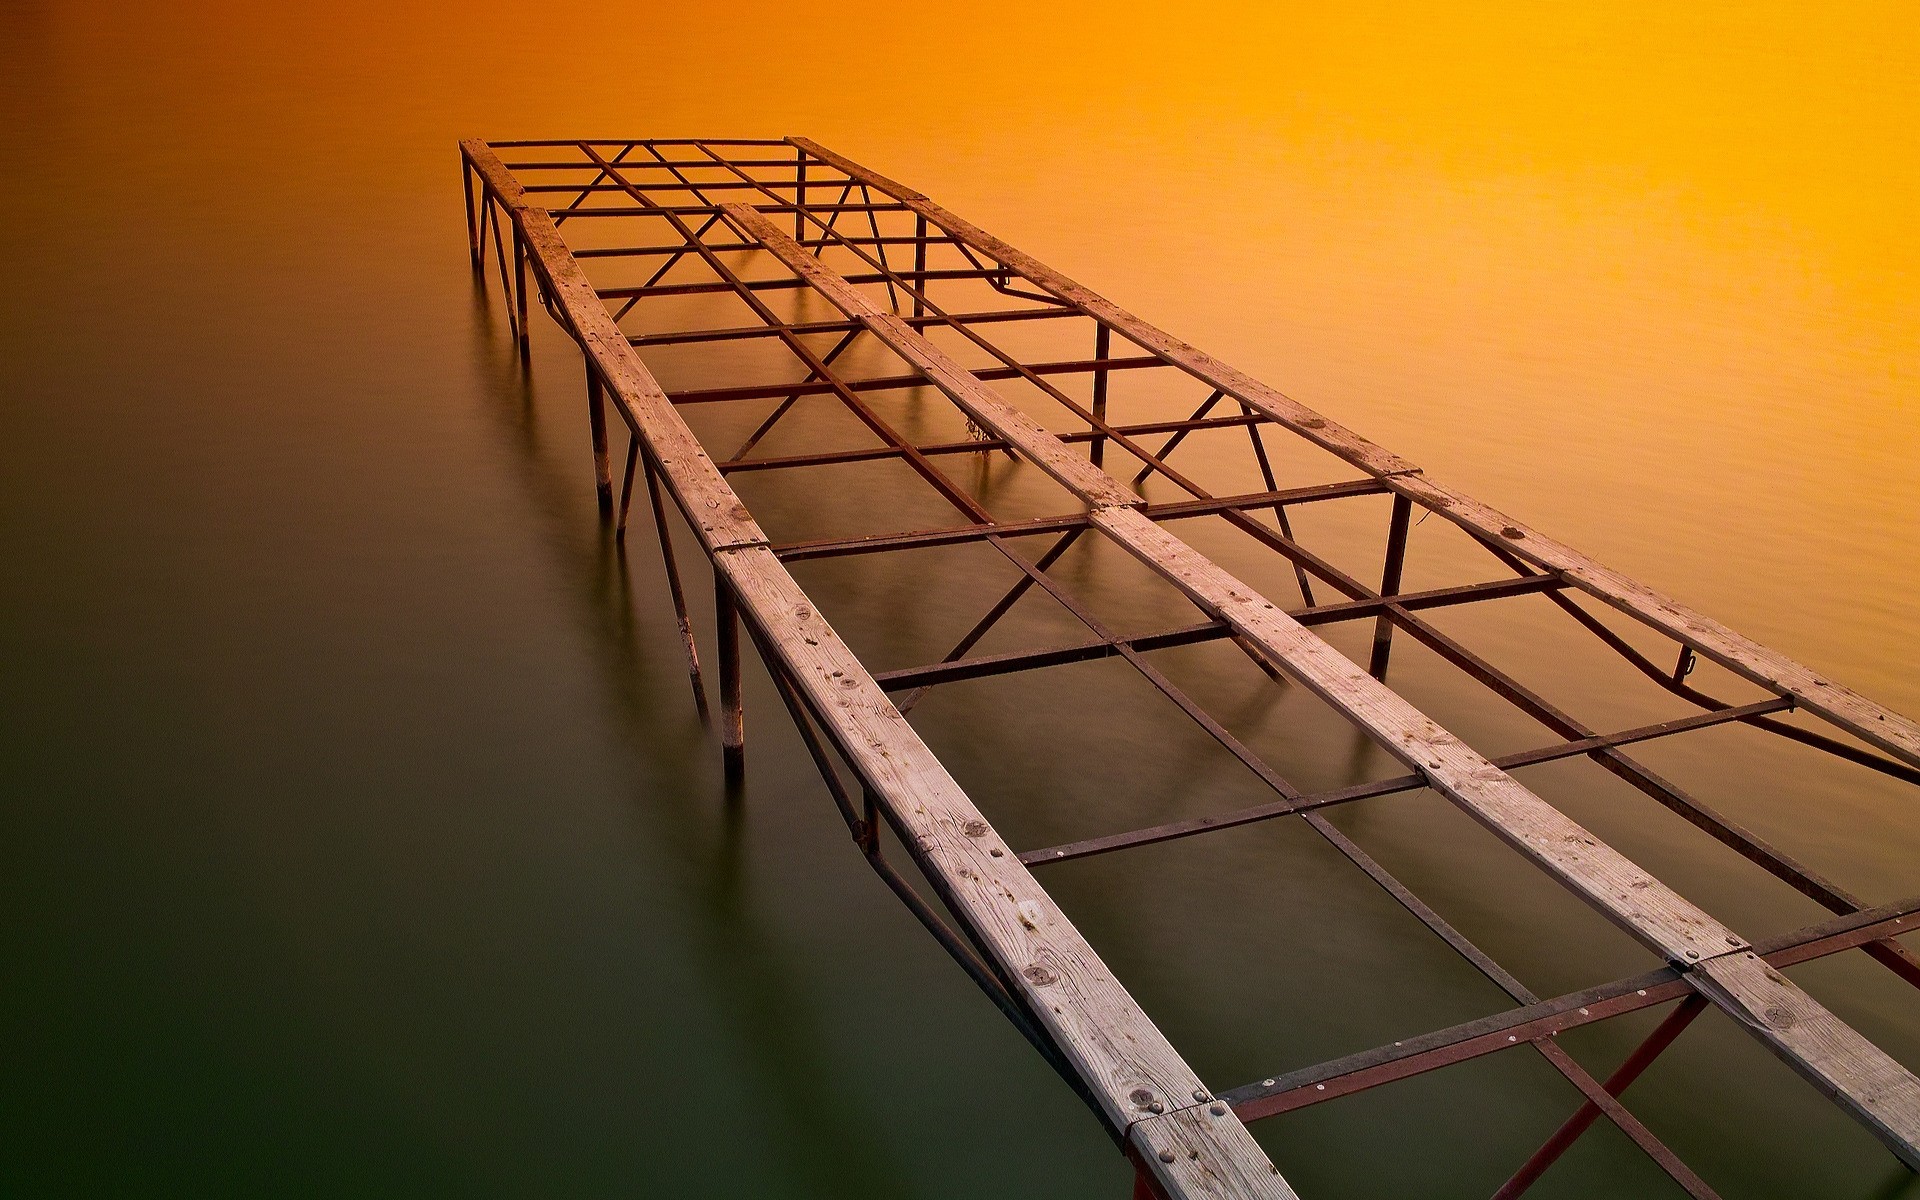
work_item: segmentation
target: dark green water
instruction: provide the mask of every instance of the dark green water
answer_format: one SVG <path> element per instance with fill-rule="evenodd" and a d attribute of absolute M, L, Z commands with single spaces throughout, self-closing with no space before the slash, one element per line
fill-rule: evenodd
<path fill-rule="evenodd" d="M 880 55 L 934 36 L 964 47 L 901 81 L 830 74 L 805 87 L 774 73 L 819 27 L 793 15 L 404 7 L 289 14 L 22 3 L 0 11 L 0 144 L 10 205 L 0 228 L 0 787 L 5 788 L 3 1193 L 22 1196 L 406 1195 L 1121 1196 L 1129 1174 L 1094 1122 L 860 863 L 762 674 L 749 673 L 751 777 L 737 806 L 723 801 L 716 748 L 691 711 L 655 557 L 643 543 L 623 566 L 595 522 L 576 353 L 544 322 L 526 373 L 464 258 L 454 142 L 466 136 L 809 132 L 866 159 L 1432 468 L 1905 711 L 1916 711 L 1914 235 L 1886 214 L 1914 195 L 1910 168 L 1840 178 L 1829 206 L 1731 157 L 1697 171 L 1545 117 L 1408 89 L 1401 119 L 1316 75 L 1266 99 L 1143 69 L 1150 46 L 1198 56 L 1219 30 L 1081 35 L 1074 26 L 891 14 L 868 34 Z M 1302 827 L 1263 827 L 1070 866 L 1044 879 L 1206 1079 L 1223 1088 L 1504 1007 L 1502 997 Z M 1015 845 L 1035 845 L 1257 799 L 1247 780 L 1160 718 L 1140 682 L 1106 662 L 936 695 L 915 722 Z M 1499 1056 L 1266 1123 L 1259 1136 L 1303 1196 L 1485 1196 L 1574 1105 L 1573 1093 L 1538 1061 Z M 1727 1197 L 1920 1197 L 1879 1145 L 1714 1013 L 1628 1095 L 1633 1108 Z M 1646 969 L 1649 957 L 1430 795 L 1339 814 L 1338 822 L 1542 995 Z M 1728 730 L 1640 756 L 1875 902 L 1920 891 L 1914 791 Z M 1821 912 L 1584 763 L 1522 777 L 1749 937 L 1817 920 Z M 1004 583 L 954 559 L 934 593 L 831 565 L 796 572 L 879 668 L 936 655 Z M 1168 670 L 1307 786 L 1387 772 L 1297 696 L 1279 698 L 1216 652 L 1171 654 Z M 1546 611 L 1522 606 L 1447 625 L 1604 726 L 1667 713 L 1603 658 L 1543 648 Z M 1795 969 L 1793 977 L 1904 1062 L 1920 1067 L 1920 997 L 1856 953 Z M 1542 1197 L 1667 1195 L 1672 1188 L 1619 1134 L 1598 1129 L 1537 1190 Z M 1537 734 L 1407 650 L 1395 682 L 1478 745 L 1512 750 Z M 1130 624 L 1176 620 L 1113 558 L 1086 554 L 1062 570 Z M 1036 36 L 1074 86 L 1031 95 L 995 37 Z M 1652 1023 L 1649 1016 L 1566 1039 L 1602 1075 Z M 836 498 L 771 488 L 748 497 L 774 528 Z M 1378 35 L 1415 55 L 1419 31 L 1296 29 L 1322 53 Z M 1308 535 L 1359 548 L 1363 532 L 1330 519 Z M 1899 56 L 1859 51 L 1869 93 Z M 1885 157 L 1910 163 L 1910 137 L 1887 118 Z M 1451 111 L 1479 134 L 1435 139 Z"/>

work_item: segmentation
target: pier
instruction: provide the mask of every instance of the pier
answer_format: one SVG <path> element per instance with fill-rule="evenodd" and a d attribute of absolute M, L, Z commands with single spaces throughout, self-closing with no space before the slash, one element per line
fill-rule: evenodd
<path fill-rule="evenodd" d="M 1434 479 L 1418 466 L 1148 323 L 907 187 L 807 139 L 468 141 L 460 144 L 471 266 L 497 281 L 522 355 L 538 307 L 584 356 L 594 489 L 615 537 L 650 522 L 678 620 L 691 692 L 704 713 L 715 674 L 719 749 L 730 779 L 751 769 L 742 648 L 756 651 L 861 855 L 1089 1108 L 1137 1168 L 1137 1195 L 1290 1197 L 1296 1194 L 1248 1130 L 1250 1123 L 1504 1050 L 1538 1055 L 1585 1099 L 1496 1194 L 1519 1197 L 1596 1121 L 1611 1122 L 1691 1196 L 1715 1191 L 1637 1118 L 1620 1097 L 1702 1012 L 1717 1007 L 1871 1132 L 1906 1166 L 1920 1171 L 1920 1080 L 1781 973 L 1797 963 L 1855 948 L 1918 988 L 1920 961 L 1894 938 L 1920 928 L 1920 895 L 1886 904 L 1853 894 L 1633 757 L 1632 746 L 1737 723 L 1920 786 L 1920 726 Z M 1346 1057 L 1245 1081 L 1203 1081 L 1042 886 L 1051 865 L 1280 819 L 1298 819 L 1512 999 L 1508 1009 Z M 1272 792 L 1260 805 L 1042 846 L 1010 846 L 906 719 L 928 688 L 1117 657 Z M 1661 968 L 1564 996 L 1537 996 L 1329 821 L 1325 809 L 1431 788 L 1658 957 Z M 1588 759 L 1833 914 L 1791 934 L 1751 938 L 1689 901 L 1514 777 L 1518 768 Z M 877 672 L 863 664 L 788 570 L 796 562 L 955 548 L 984 549 L 1010 567 L 1016 582 L 939 661 Z M 1314 792 L 1288 779 L 1154 664 L 1154 652 L 1206 643 L 1230 644 L 1277 687 L 1304 688 L 1405 768 L 1382 779 Z M 1544 599 L 1574 627 L 1688 706 L 1687 715 L 1622 729 L 1593 728 L 1447 630 L 1435 614 L 1525 596 Z M 736 475 L 880 462 L 907 468 L 953 513 L 947 523 L 879 534 L 770 538 L 729 481 Z M 1445 729 L 1390 686 L 1395 647 L 1412 641 L 1539 725 L 1539 745 L 1487 754 Z M 1048 569 L 1088 538 L 1110 543 L 1192 604 L 1191 621 L 1146 633 L 1120 631 Z M 1310 507 L 1364 501 L 1387 505 L 1378 568 L 1362 577 L 1296 535 L 1292 518 Z M 1402 589 L 1414 528 L 1435 516 L 1477 545 L 1485 576 L 1422 591 Z M 1577 1027 L 1659 1007 L 1667 1015 L 1605 1079 L 1588 1072 L 1555 1039 Z M 1050 596 L 1085 632 L 1059 645 L 991 654 L 974 651 L 1017 602 Z M 956 469 L 984 459 L 1023 464 L 1049 501 L 1043 514 L 998 512 Z M 1260 490 L 1218 495 L 1180 469 L 1182 444 L 1233 439 L 1261 482 Z M 863 444 L 787 455 L 754 454 L 775 427 L 807 421 L 823 404 L 868 434 Z M 1248 583 L 1181 533 L 1226 528 L 1282 566 L 1288 595 Z M 698 645 L 672 534 L 684 523 L 714 573 L 717 639 Z M 766 417 L 738 448 L 703 445 L 681 410 L 747 404 Z M 932 442 L 906 432 L 892 402 L 905 392 L 941 396 L 964 422 L 964 435 Z M 669 391 L 649 355 L 727 362 L 728 386 Z M 1148 377 L 1177 412 L 1122 420 L 1118 388 Z M 1349 622 L 1368 632 L 1363 664 L 1315 632 Z M 688 320 L 688 297 L 727 301 L 731 324 Z M 878 375 L 846 369 L 850 347 L 881 351 L 892 366 Z M 1731 698 L 1695 678 L 1702 661 L 1756 696 Z M 792 316 L 801 295 L 834 316 Z M 898 847 L 931 897 L 889 856 Z M 608 409 L 627 434 L 616 448 Z"/>

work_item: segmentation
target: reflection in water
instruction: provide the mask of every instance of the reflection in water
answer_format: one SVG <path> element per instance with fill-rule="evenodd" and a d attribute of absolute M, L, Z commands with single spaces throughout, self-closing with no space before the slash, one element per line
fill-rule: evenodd
<path fill-rule="evenodd" d="M 799 989 L 745 901 L 742 824 L 747 817 L 745 791 L 725 793 L 718 829 L 699 818 L 695 806 L 711 802 L 709 794 L 653 795 L 635 787 L 633 810 L 664 849 L 662 860 L 681 868 L 675 886 L 702 900 L 701 956 L 728 1029 L 750 1048 L 758 1070 L 742 1099 L 784 1122 L 783 1139 L 807 1150 L 793 1161 L 812 1173 L 806 1184 L 818 1196 L 842 1195 L 847 1188 L 882 1195 L 901 1172 L 852 1105 L 832 1095 L 834 1044 L 824 1041 L 793 998 Z M 711 738 L 687 735 L 686 723 L 660 711 L 656 673 L 674 667 L 657 625 L 643 630 L 636 620 L 636 601 L 658 611 L 665 582 L 649 577 L 637 598 L 625 549 L 605 522 L 584 523 L 579 502 L 582 482 L 591 489 L 591 475 L 579 473 L 580 446 L 565 445 L 557 456 L 542 442 L 540 373 L 519 357 L 479 278 L 474 292 L 486 311 L 474 329 L 499 364 L 489 398 L 502 442 L 511 449 L 528 499 L 540 513 L 553 566 L 568 580 L 596 649 L 596 660 L 615 719 L 611 725 L 636 760 L 680 760 L 719 753 Z M 771 747 L 755 746 L 771 769 L 776 761 Z"/>

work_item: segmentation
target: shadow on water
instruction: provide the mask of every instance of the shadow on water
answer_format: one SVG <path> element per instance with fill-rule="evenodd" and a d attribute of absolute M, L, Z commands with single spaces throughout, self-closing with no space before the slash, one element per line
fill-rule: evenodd
<path fill-rule="evenodd" d="M 699 919 L 689 922 L 693 945 L 716 985 L 711 993 L 729 1004 L 723 1015 L 756 1066 L 752 1099 L 758 1115 L 784 1123 L 792 1161 L 819 1195 L 882 1194 L 898 1185 L 905 1169 L 888 1169 L 889 1147 L 869 1126 L 843 1116 L 863 1109 L 821 1094 L 839 1075 L 793 998 L 808 990 L 782 966 L 780 942 L 756 922 L 742 886 L 747 815 L 742 786 L 714 787 L 721 814 L 716 839 L 696 808 L 663 795 L 643 796 L 634 776 L 635 810 L 664 845 L 657 861 L 678 872 L 679 891 L 700 898 Z M 614 540 L 611 523 L 598 520 L 578 503 L 582 488 L 591 488 L 584 444 L 578 447 L 581 470 L 558 468 L 542 452 L 540 390 L 528 363 L 516 357 L 509 332 L 495 316 L 494 297 L 476 280 L 473 334 L 494 369 L 483 372 L 487 407 L 542 525 L 556 568 L 579 600 L 579 612 L 596 648 L 615 734 L 633 762 L 661 764 L 671 773 L 697 778 L 718 773 L 700 768 L 698 755 L 719 759 L 718 742 L 705 734 L 684 737 L 685 726 L 661 721 L 662 665 L 641 643 L 628 552 Z M 629 528 L 630 539 L 651 541 L 650 521 Z M 684 668 L 677 654 L 666 669 L 677 676 Z"/>

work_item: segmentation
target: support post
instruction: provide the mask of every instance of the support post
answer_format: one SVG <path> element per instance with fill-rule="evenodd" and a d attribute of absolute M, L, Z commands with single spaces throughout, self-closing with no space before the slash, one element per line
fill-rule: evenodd
<path fill-rule="evenodd" d="M 603 518 L 611 517 L 613 513 L 612 482 L 605 414 L 605 403 L 602 381 L 593 363 L 589 360 L 586 372 L 589 416 L 598 505 Z"/>
<path fill-rule="evenodd" d="M 651 458 L 642 456 L 649 502 L 656 527 L 666 577 L 685 654 L 696 706 L 702 725 L 708 724 L 710 717 L 701 671 L 697 646 L 673 547 L 661 485 Z M 634 453 L 629 451 L 629 480 Z"/>
<path fill-rule="evenodd" d="M 929 283 L 926 278 L 928 223 L 924 215 L 916 215 L 916 238 L 914 262 L 914 285 L 913 314 L 916 318 L 925 315 L 924 293 Z"/>
<path fill-rule="evenodd" d="M 1411 501 L 1396 494 L 1392 511 L 1380 595 L 1391 598 L 1400 590 L 1405 551 L 1410 527 Z M 1369 671 L 1377 679 L 1383 680 L 1388 666 L 1393 621 L 1384 611 L 1376 620 Z"/>
<path fill-rule="evenodd" d="M 1104 424 L 1106 420 L 1108 381 L 1108 370 L 1103 366 L 1094 371 L 1092 398 L 1092 413 L 1096 422 Z M 1106 324 L 1101 323 L 1097 325 L 1095 344 L 1095 359 L 1102 362 L 1109 357 L 1110 341 L 1110 330 Z M 1105 437 L 1097 433 L 1092 441 L 1091 460 L 1096 467 L 1103 463 Z"/>
<path fill-rule="evenodd" d="M 524 361 L 530 354 L 530 346 L 527 257 L 524 236 L 516 219 L 513 230 L 515 286 L 515 306 L 517 313 L 517 343 L 520 356 Z"/>
<path fill-rule="evenodd" d="M 461 161 L 463 194 L 465 205 L 466 225 L 472 268 L 477 273 L 482 272 L 481 235 L 477 219 L 474 191 L 474 183 L 472 167 L 463 149 Z"/>
<path fill-rule="evenodd" d="M 736 785 L 744 778 L 744 717 L 741 692 L 741 668 L 737 606 L 730 585 L 725 575 L 716 568 L 715 591 L 721 710 L 720 731 L 726 779 L 730 787 Z"/>
<path fill-rule="evenodd" d="M 794 229 L 794 237 L 796 241 L 804 241 L 804 226 L 807 188 L 806 153 L 804 149 L 796 149 L 798 160 L 796 174 Z"/>

